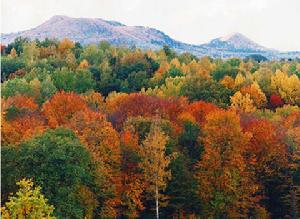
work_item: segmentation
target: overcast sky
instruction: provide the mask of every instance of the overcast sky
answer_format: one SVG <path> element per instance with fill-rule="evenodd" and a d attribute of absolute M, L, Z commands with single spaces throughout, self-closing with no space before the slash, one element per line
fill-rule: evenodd
<path fill-rule="evenodd" d="M 127 25 L 137 25 L 153 27 L 161 30 L 173 38 L 188 43 L 198 44 L 207 42 L 214 38 L 226 35 L 235 32 L 240 32 L 260 44 L 267 47 L 282 50 L 300 50 L 300 0 L 1 0 L 1 32 L 6 33 L 29 29 L 38 25 L 45 21 L 54 15 L 65 15 L 73 17 L 81 17 L 100 18 L 119 21 Z"/>

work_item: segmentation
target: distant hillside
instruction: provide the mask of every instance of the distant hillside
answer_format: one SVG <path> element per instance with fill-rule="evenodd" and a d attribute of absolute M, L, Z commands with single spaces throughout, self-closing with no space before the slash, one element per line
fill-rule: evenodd
<path fill-rule="evenodd" d="M 66 37 L 74 41 L 84 44 L 96 44 L 104 40 L 114 45 L 130 47 L 131 46 L 136 46 L 143 49 L 159 49 L 165 44 L 179 52 L 189 52 L 199 56 L 209 55 L 213 57 L 244 57 L 254 53 L 263 55 L 270 59 L 279 58 L 300 57 L 300 52 L 281 53 L 275 50 L 268 49 L 262 46 L 261 46 L 239 33 L 232 34 L 226 37 L 222 37 L 212 40 L 209 44 L 193 45 L 177 41 L 160 31 L 153 28 L 138 26 L 127 26 L 121 23 L 114 21 L 109 21 L 98 18 L 74 18 L 57 15 L 42 24 L 32 29 L 15 33 L 5 34 L 1 34 L 1 40 L 2 44 L 7 44 L 13 41 L 15 38 L 20 36 L 32 39 L 40 39 L 51 38 L 62 39 Z"/>

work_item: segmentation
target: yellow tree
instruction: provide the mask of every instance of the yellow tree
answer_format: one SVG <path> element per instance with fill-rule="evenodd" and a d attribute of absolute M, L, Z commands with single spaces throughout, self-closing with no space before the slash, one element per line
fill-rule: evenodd
<path fill-rule="evenodd" d="M 171 156 L 166 156 L 165 152 L 165 148 L 168 140 L 168 136 L 160 130 L 159 125 L 153 124 L 149 133 L 143 143 L 143 146 L 141 150 L 141 154 L 144 160 L 141 163 L 141 167 L 145 175 L 145 179 L 148 184 L 148 188 L 147 189 L 150 195 L 154 195 L 155 199 L 156 207 L 156 218 L 159 219 L 159 201 L 162 197 L 161 191 L 163 191 L 166 187 L 167 180 L 171 178 L 171 172 L 167 169 L 171 159 Z"/>
<path fill-rule="evenodd" d="M 17 57 L 16 49 L 14 48 L 12 48 L 10 52 L 10 57 L 14 58 Z"/>
<path fill-rule="evenodd" d="M 31 64 L 39 57 L 40 53 L 40 51 L 35 42 L 31 42 L 33 43 L 28 43 L 24 45 L 23 51 L 22 55 L 27 62 Z"/>
<path fill-rule="evenodd" d="M 88 68 L 89 64 L 87 60 L 85 59 L 81 61 L 79 67 L 79 68 L 84 69 Z"/>
<path fill-rule="evenodd" d="M 258 108 L 262 108 L 267 102 L 266 96 L 265 95 L 262 91 L 256 81 L 250 85 L 242 87 L 241 90 L 240 90 L 243 95 L 249 94 L 251 99 L 253 100 L 254 105 Z"/>
<path fill-rule="evenodd" d="M 235 79 L 235 88 L 238 89 L 245 83 L 246 79 L 241 73 L 238 73 Z"/>
<path fill-rule="evenodd" d="M 71 50 L 75 46 L 73 42 L 67 38 L 65 38 L 61 41 L 60 42 L 58 46 L 58 51 L 63 55 L 65 55 L 67 51 Z"/>
<path fill-rule="evenodd" d="M 231 100 L 231 107 L 234 109 L 239 110 L 243 112 L 254 112 L 256 109 L 256 107 L 255 107 L 252 99 L 251 99 L 249 94 L 247 92 L 244 96 L 240 91 L 238 91 L 230 98 Z"/>
<path fill-rule="evenodd" d="M 57 218 L 53 216 L 54 207 L 48 204 L 48 201 L 41 192 L 41 188 L 37 187 L 33 188 L 33 182 L 30 180 L 24 179 L 16 183 L 20 188 L 16 195 L 10 197 L 8 202 L 1 208 L 1 214 L 3 219 L 20 218 L 29 218 L 36 219 L 40 218 L 51 219 Z"/>
<path fill-rule="evenodd" d="M 273 92 L 279 93 L 282 98 L 286 103 L 293 104 L 300 104 L 300 82 L 299 78 L 295 75 L 291 75 L 290 77 L 286 74 L 280 70 L 276 70 L 275 74 L 271 77 L 271 88 Z"/>

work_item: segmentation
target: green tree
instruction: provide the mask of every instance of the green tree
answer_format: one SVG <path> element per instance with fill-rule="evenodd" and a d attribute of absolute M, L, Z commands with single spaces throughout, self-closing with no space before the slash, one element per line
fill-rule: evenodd
<path fill-rule="evenodd" d="M 17 164 L 14 169 L 19 170 L 19 178 L 27 177 L 28 178 L 33 178 L 38 185 L 42 187 L 42 191 L 48 198 L 50 203 L 56 206 L 55 214 L 61 218 L 83 218 L 84 216 L 85 206 L 79 200 L 77 196 L 79 187 L 82 185 L 91 186 L 93 179 L 93 172 L 90 155 L 72 131 L 62 128 L 58 128 L 53 130 L 48 130 L 43 134 L 21 144 L 16 154 L 15 162 L 10 162 L 11 165 Z M 10 165 L 6 165 L 2 172 L 5 172 L 12 169 Z M 4 157 L 5 160 L 13 158 Z M 3 155 L 8 155 L 12 153 L 8 153 Z M 5 187 L 8 185 L 2 185 Z"/>
<path fill-rule="evenodd" d="M 181 95 L 186 96 L 192 101 L 198 100 L 202 100 L 213 103 L 220 106 L 228 106 L 230 103 L 230 96 L 232 95 L 232 91 L 228 89 L 222 85 L 213 80 L 204 78 L 202 77 L 197 76 L 193 77 L 188 77 L 181 88 Z"/>
<path fill-rule="evenodd" d="M 10 74 L 16 72 L 16 71 L 25 67 L 25 64 L 23 60 L 19 58 L 14 58 L 3 56 L 1 56 L 1 79 L 2 83 L 4 81 L 8 78 Z"/>

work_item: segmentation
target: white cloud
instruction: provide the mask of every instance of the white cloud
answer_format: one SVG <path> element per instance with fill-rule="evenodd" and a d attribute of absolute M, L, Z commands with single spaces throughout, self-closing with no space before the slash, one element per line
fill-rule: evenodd
<path fill-rule="evenodd" d="M 231 32 L 240 32 L 257 42 L 267 47 L 283 50 L 300 50 L 300 30 L 299 26 L 300 16 L 300 0 L 179 0 L 100 0 L 1 0 L 1 32 L 13 32 L 28 29 L 37 26 L 54 15 L 60 14 L 75 17 L 98 17 L 122 22 L 128 25 L 140 25 L 153 27 L 163 31 L 175 39 L 190 43 L 201 44 L 199 43 L 207 42 L 213 38 L 225 35 Z"/>

